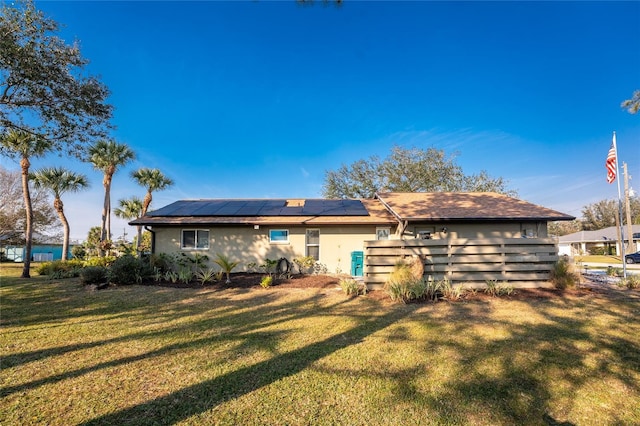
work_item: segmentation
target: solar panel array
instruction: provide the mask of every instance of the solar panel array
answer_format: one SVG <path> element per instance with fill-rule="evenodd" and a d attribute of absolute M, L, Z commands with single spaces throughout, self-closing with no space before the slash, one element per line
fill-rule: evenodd
<path fill-rule="evenodd" d="M 149 213 L 148 216 L 174 217 L 179 216 L 216 216 L 233 217 L 256 216 L 369 216 L 368 212 L 360 200 L 333 200 L 319 199 L 305 200 L 302 206 L 288 206 L 286 199 L 266 199 L 262 200 L 181 200 Z"/>

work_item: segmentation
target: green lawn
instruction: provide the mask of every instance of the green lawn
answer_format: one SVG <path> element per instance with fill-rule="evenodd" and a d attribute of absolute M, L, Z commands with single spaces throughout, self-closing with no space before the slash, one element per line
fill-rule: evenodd
<path fill-rule="evenodd" d="M 250 290 L 175 289 L 134 286 L 95 291 L 84 289 L 77 280 L 50 281 L 40 276 L 28 281 L 10 277 L 5 267 L 0 290 L 1 328 L 0 424 L 7 425 L 245 424 L 284 425 L 319 424 L 343 425 L 460 424 L 498 425 L 571 423 L 579 425 L 640 424 L 640 291 L 614 290 L 606 294 L 584 292 L 542 299 L 485 299 L 451 303 L 400 305 L 365 296 L 347 300 L 339 291 L 254 288 Z"/>

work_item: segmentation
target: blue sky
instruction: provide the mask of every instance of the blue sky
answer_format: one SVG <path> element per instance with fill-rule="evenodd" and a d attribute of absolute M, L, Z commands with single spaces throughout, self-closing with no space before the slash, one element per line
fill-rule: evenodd
<path fill-rule="evenodd" d="M 620 160 L 628 163 L 632 186 L 640 190 L 640 114 L 633 116 L 619 107 L 640 85 L 640 2 L 359 2 L 346 0 L 341 7 L 322 5 L 302 6 L 292 2 L 37 2 L 37 6 L 63 26 L 62 35 L 68 42 L 78 39 L 90 73 L 99 76 L 112 92 L 110 101 L 115 107 L 113 137 L 135 149 L 138 159 L 115 175 L 111 201 L 145 193 L 128 176 L 138 167 L 157 167 L 176 182 L 172 189 L 154 194 L 155 209 L 184 198 L 320 197 L 325 172 L 371 155 L 386 156 L 393 145 L 442 149 L 453 155 L 467 174 L 487 170 L 490 175 L 504 177 L 523 199 L 579 217 L 583 205 L 617 196 L 617 186 L 607 184 L 604 163 L 614 129 L 617 133 Z M 64 197 L 73 238 L 85 239 L 89 227 L 99 225 L 103 193 L 100 174 L 78 162 L 68 162 L 67 167 L 87 174 L 93 186 L 89 191 Z M 114 218 L 113 235 L 119 237 L 127 225 Z M 35 167 L 64 161 L 54 156 L 35 163 Z M 4 167 L 17 168 L 3 159 Z"/>

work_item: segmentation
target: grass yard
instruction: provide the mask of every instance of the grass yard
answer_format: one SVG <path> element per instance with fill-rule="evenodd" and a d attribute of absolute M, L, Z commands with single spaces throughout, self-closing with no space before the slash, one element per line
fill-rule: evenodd
<path fill-rule="evenodd" d="M 76 279 L 51 281 L 39 276 L 26 281 L 8 275 L 19 275 L 3 265 L 0 291 L 1 327 L 0 425 L 112 425 L 165 424 L 338 425 L 465 424 L 483 425 L 550 424 L 602 425 L 607 424 L 640 424 L 640 291 L 574 292 L 561 297 L 523 299 L 479 299 L 453 303 L 397 304 L 366 296 L 350 299 L 332 289 L 180 289 L 132 286 L 93 291 L 83 288 Z"/>

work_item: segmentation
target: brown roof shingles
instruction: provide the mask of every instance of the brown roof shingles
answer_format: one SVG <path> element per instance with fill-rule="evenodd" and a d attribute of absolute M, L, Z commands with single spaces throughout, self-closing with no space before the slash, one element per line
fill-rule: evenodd
<path fill-rule="evenodd" d="M 401 220 L 426 220 L 430 221 L 475 220 L 485 221 L 492 220 L 573 220 L 574 217 L 541 206 L 493 192 L 454 193 L 450 192 L 418 193 L 381 193 L 376 196 L 390 208 Z"/>

